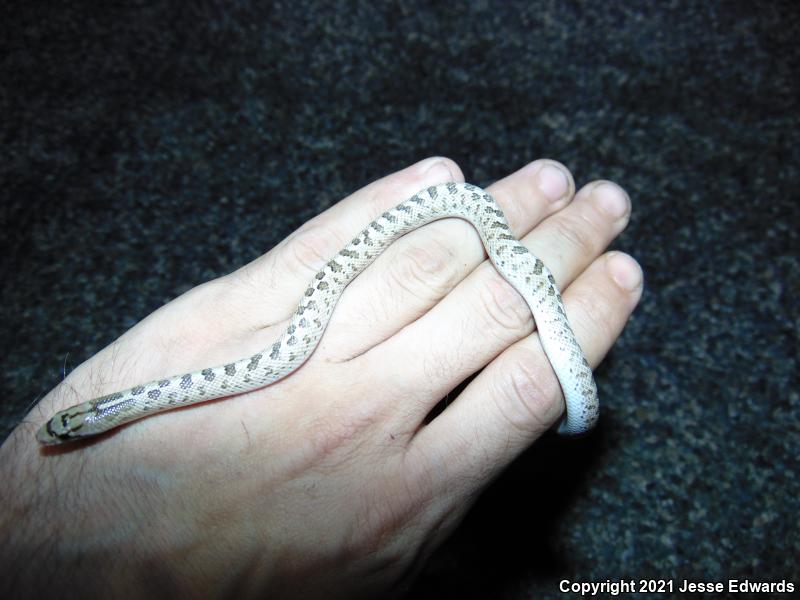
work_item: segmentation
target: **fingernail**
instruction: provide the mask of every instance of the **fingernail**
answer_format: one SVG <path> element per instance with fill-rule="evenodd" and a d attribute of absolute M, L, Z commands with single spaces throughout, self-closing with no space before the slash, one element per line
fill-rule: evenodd
<path fill-rule="evenodd" d="M 643 277 L 641 267 L 631 258 L 624 254 L 615 252 L 609 255 L 606 263 L 608 271 L 616 283 L 625 290 L 633 291 L 641 285 Z"/>
<path fill-rule="evenodd" d="M 628 211 L 629 204 L 626 193 L 617 185 L 609 182 L 604 182 L 597 185 L 591 192 L 593 198 L 603 211 L 604 211 L 614 219 L 618 219 L 624 216 Z"/>
<path fill-rule="evenodd" d="M 434 162 L 425 172 L 424 177 L 429 184 L 436 184 L 454 181 L 453 175 L 448 166 L 447 162 L 440 159 Z"/>
<path fill-rule="evenodd" d="M 561 169 L 551 164 L 545 164 L 536 175 L 536 183 L 538 188 L 546 197 L 552 201 L 556 201 L 564 197 L 568 190 L 569 186 L 569 182 L 566 176 Z"/>

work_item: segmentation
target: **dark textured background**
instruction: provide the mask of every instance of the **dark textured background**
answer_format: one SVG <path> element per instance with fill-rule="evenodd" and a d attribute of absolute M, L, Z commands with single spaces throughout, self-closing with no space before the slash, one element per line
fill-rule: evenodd
<path fill-rule="evenodd" d="M 71 368 L 103 347 L 151 311 L 192 286 L 251 261 L 323 208 L 369 181 L 431 154 L 447 155 L 460 163 L 468 180 L 483 186 L 539 156 L 555 157 L 571 167 L 579 185 L 599 176 L 616 180 L 629 190 L 635 208 L 630 226 L 614 246 L 637 257 L 647 274 L 643 302 L 598 375 L 604 413 L 598 431 L 580 442 L 546 438 L 529 450 L 484 496 L 454 537 L 432 560 L 414 590 L 420 598 L 479 592 L 495 598 L 554 597 L 561 577 L 584 581 L 644 577 L 800 581 L 798 330 L 799 124 L 800 17 L 792 2 L 716 3 L 682 1 L 645 3 L 517 2 L 428 3 L 347 2 L 324 7 L 312 2 L 139 2 L 106 9 L 93 2 L 5 4 L 0 45 L 2 238 L 0 250 L 3 426 L 6 434 L 31 403 Z"/>

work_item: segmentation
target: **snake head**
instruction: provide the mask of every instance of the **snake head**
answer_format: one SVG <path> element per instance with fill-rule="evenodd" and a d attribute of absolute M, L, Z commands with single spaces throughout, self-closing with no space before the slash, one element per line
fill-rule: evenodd
<path fill-rule="evenodd" d="M 84 425 L 88 416 L 89 403 L 84 403 L 61 411 L 57 413 L 37 431 L 36 437 L 39 442 L 45 445 L 53 445 L 63 443 L 83 436 L 80 430 Z"/>

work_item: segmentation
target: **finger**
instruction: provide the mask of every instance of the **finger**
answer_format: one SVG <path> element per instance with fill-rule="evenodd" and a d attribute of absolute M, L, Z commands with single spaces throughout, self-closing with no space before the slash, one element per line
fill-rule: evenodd
<path fill-rule="evenodd" d="M 490 479 L 559 419 L 563 411 L 562 395 L 558 382 L 541 347 L 537 334 L 532 334 L 508 348 L 473 380 L 456 400 L 412 439 L 408 450 L 422 462 L 420 468 L 428 480 L 443 482 L 475 482 L 476 476 Z M 641 296 L 642 288 L 642 271 L 630 256 L 617 252 L 611 252 L 597 259 L 562 295 L 573 329 L 590 365 L 597 366 L 618 337 Z"/>
<path fill-rule="evenodd" d="M 395 415 L 399 425 L 409 420 L 422 421 L 436 402 L 460 382 L 484 366 L 507 347 L 533 332 L 534 324 L 530 309 L 516 290 L 486 261 L 428 313 L 364 356 L 375 361 L 374 369 L 383 364 L 402 364 L 403 368 L 389 371 L 386 376 L 391 387 L 404 395 L 406 401 L 396 402 Z M 585 269 L 624 228 L 628 218 L 630 202 L 623 190 L 614 184 L 597 182 L 587 186 L 572 203 L 546 220 L 522 240 L 552 271 L 563 287 Z M 613 211 L 604 207 L 612 199 Z"/>
<path fill-rule="evenodd" d="M 335 340 L 335 344 L 322 342 L 318 354 L 339 362 L 361 355 L 427 312 L 485 259 L 485 251 L 478 235 L 472 225 L 462 219 L 450 218 L 432 223 L 404 236 L 393 244 L 345 290 L 326 334 L 327 340 Z M 574 184 L 568 170 L 554 161 L 543 159 L 529 164 L 488 188 L 508 217 L 514 234 L 521 237 L 545 218 L 555 213 L 571 200 L 574 192 Z"/>
<path fill-rule="evenodd" d="M 463 181 L 463 177 L 457 165 L 452 160 L 435 156 L 369 184 L 307 222 L 267 253 L 224 278 L 221 283 L 225 288 L 227 311 L 243 323 L 263 327 L 291 316 L 309 283 L 318 270 L 340 250 L 346 246 L 358 232 L 383 212 L 426 187 L 450 181 Z"/>

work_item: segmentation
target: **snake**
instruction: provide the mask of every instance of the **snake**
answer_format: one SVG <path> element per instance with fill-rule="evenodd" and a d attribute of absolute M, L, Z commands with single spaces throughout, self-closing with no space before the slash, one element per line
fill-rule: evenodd
<path fill-rule="evenodd" d="M 315 350 L 345 288 L 392 243 L 402 236 L 431 222 L 450 217 L 465 219 L 477 230 L 489 258 L 499 273 L 524 299 L 532 313 L 540 342 L 561 387 L 566 410 L 556 429 L 563 435 L 581 435 L 594 427 L 599 415 L 599 399 L 593 374 L 569 323 L 562 298 L 553 276 L 544 263 L 513 235 L 503 211 L 491 195 L 476 185 L 452 182 L 423 189 L 372 221 L 316 273 L 279 339 L 262 351 L 233 362 L 156 380 L 80 403 L 55 413 L 36 433 L 37 440 L 44 445 L 60 444 L 105 433 L 122 425 L 162 411 L 253 391 L 272 384 L 298 369 Z"/>

